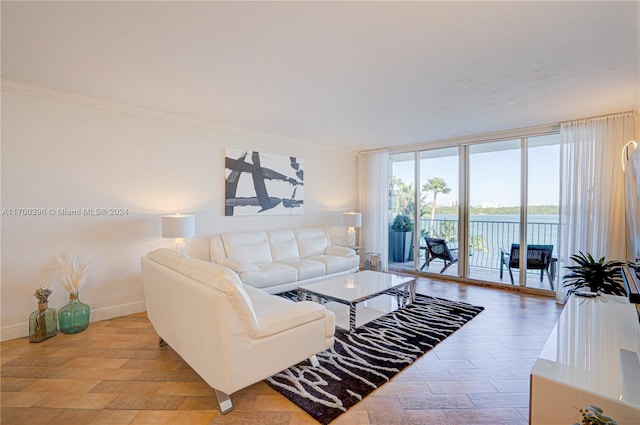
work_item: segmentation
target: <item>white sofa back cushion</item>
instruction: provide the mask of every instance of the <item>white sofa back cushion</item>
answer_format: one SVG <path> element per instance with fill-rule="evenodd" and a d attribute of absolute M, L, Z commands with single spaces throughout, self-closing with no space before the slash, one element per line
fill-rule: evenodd
<path fill-rule="evenodd" d="M 209 244 L 210 252 L 210 256 L 209 260 L 212 262 L 216 262 L 218 260 L 222 258 L 227 258 L 227 256 L 221 236 L 214 236 L 210 238 Z"/>
<path fill-rule="evenodd" d="M 251 298 L 250 298 L 237 274 L 225 267 L 206 261 L 189 257 L 181 253 L 162 248 L 151 252 L 147 255 L 150 259 L 202 283 L 213 287 L 228 294 L 232 300 L 237 297 L 239 302 L 234 304 L 239 316 L 243 319 L 247 321 L 250 327 L 254 328 L 258 328 L 258 321 Z"/>
<path fill-rule="evenodd" d="M 298 247 L 301 259 L 311 256 L 324 254 L 326 249 L 331 244 L 323 228 L 301 228 L 299 229 L 294 229 L 295 234 L 298 242 Z"/>
<path fill-rule="evenodd" d="M 293 230 L 289 229 L 283 230 L 268 231 L 268 237 L 270 242 L 272 258 L 274 262 L 290 261 L 295 260 L 299 260 L 300 256 L 296 239 Z"/>
<path fill-rule="evenodd" d="M 241 262 L 254 263 L 272 263 L 272 258 L 271 253 L 266 232 L 241 232 L 239 233 L 231 233 L 223 234 L 222 238 L 227 257 Z"/>

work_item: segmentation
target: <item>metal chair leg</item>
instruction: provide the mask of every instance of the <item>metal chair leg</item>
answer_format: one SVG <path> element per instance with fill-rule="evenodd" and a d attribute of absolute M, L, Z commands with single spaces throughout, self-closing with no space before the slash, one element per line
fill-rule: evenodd
<path fill-rule="evenodd" d="M 319 367 L 320 365 L 319 360 L 318 360 L 316 355 L 314 355 L 310 357 L 309 360 L 310 361 L 312 366 L 315 367 Z"/>
<path fill-rule="evenodd" d="M 555 279 L 553 279 L 549 270 L 550 269 L 546 269 L 547 275 L 549 280 L 550 286 L 552 290 L 555 290 L 553 280 Z"/>
<path fill-rule="evenodd" d="M 454 261 L 450 262 L 447 264 L 445 260 L 445 265 L 440 272 L 441 274 L 452 265 L 456 263 L 458 261 Z"/>
<path fill-rule="evenodd" d="M 233 408 L 232 402 L 229 395 L 218 390 L 214 389 L 220 408 L 222 414 L 225 414 L 232 410 Z"/>

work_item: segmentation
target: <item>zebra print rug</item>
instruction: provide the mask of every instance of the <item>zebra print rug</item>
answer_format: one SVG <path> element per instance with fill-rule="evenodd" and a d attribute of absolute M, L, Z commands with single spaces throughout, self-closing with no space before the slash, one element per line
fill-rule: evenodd
<path fill-rule="evenodd" d="M 357 329 L 352 333 L 337 329 L 334 347 L 317 355 L 320 365 L 316 368 L 311 366 L 308 360 L 291 367 L 267 379 L 267 384 L 296 404 L 320 423 L 326 425 L 386 382 L 411 363 L 445 339 L 482 311 L 482 307 L 417 294 L 415 303 L 381 317 Z M 279 295 L 296 299 L 295 291 Z"/>

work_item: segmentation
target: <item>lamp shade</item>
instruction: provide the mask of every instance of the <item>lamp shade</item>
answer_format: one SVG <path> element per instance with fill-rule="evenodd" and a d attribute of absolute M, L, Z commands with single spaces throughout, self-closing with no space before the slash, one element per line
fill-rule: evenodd
<path fill-rule="evenodd" d="M 347 227 L 352 227 L 357 228 L 361 227 L 362 223 L 362 215 L 361 213 L 353 212 L 345 212 L 347 213 L 343 213 L 342 218 L 343 225 Z"/>
<path fill-rule="evenodd" d="M 195 236 L 195 216 L 191 215 L 185 215 L 177 214 L 175 215 L 170 215 L 162 216 L 162 237 L 167 238 L 178 238 L 191 237 Z"/>

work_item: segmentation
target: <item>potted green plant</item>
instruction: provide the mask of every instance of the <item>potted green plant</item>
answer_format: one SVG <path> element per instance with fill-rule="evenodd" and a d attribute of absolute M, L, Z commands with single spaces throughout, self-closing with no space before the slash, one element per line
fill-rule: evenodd
<path fill-rule="evenodd" d="M 583 418 L 580 424 L 575 423 L 572 425 L 618 425 L 617 422 L 610 417 L 603 414 L 603 410 L 601 408 L 592 405 L 580 410 L 580 412 Z"/>
<path fill-rule="evenodd" d="M 619 261 L 605 261 L 605 256 L 596 261 L 589 253 L 585 254 L 580 252 L 570 257 L 577 265 L 565 267 L 571 271 L 563 277 L 563 286 L 573 288 L 568 291 L 569 293 L 587 289 L 591 292 L 626 296 L 626 291 L 622 282 L 621 267 L 625 264 Z"/>
<path fill-rule="evenodd" d="M 389 243 L 390 247 L 389 249 L 390 253 L 391 261 L 396 262 L 406 262 L 412 260 L 414 223 L 408 215 L 402 214 L 398 214 L 394 219 L 391 226 L 390 231 Z"/>

